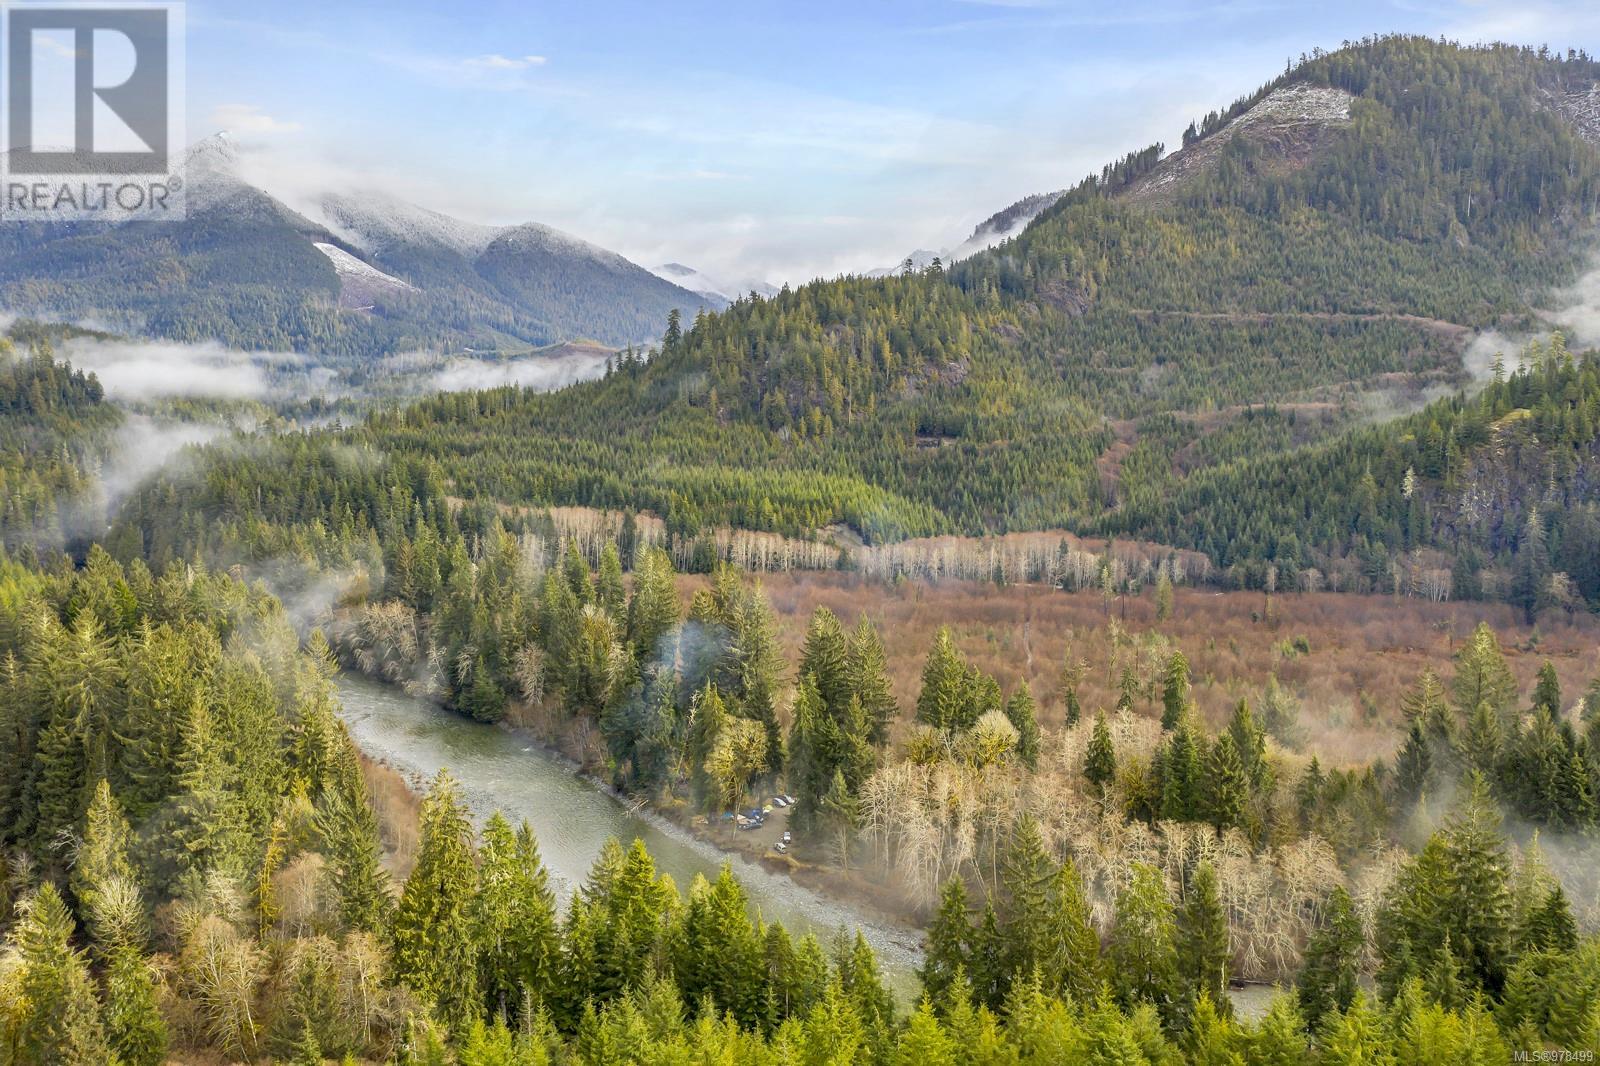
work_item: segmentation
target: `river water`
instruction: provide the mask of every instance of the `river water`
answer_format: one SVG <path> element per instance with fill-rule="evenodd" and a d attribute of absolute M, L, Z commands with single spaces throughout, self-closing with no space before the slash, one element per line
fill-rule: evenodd
<path fill-rule="evenodd" d="M 670 874 L 684 893 L 697 873 L 713 879 L 729 856 L 674 825 L 642 811 L 631 811 L 616 797 L 577 775 L 569 764 L 499 727 L 478 723 L 373 681 L 347 674 L 338 679 L 344 718 L 356 743 L 367 754 L 414 780 L 430 778 L 444 767 L 460 782 L 464 797 L 480 821 L 498 809 L 515 825 L 525 818 L 533 828 L 558 897 L 565 901 L 583 881 L 606 839 L 615 837 L 625 845 L 637 837 L 647 845 L 659 872 Z M 797 938 L 809 930 L 827 945 L 842 930 L 860 929 L 875 950 L 886 980 L 904 1003 L 916 993 L 915 969 L 920 961 L 919 935 L 877 923 L 845 904 L 824 897 L 755 864 L 735 858 L 734 871 L 748 893 L 753 911 L 767 920 L 780 922 Z"/>

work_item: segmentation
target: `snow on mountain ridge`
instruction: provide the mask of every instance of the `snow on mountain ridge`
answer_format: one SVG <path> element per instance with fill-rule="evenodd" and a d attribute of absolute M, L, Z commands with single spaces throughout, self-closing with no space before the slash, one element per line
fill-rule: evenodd
<path fill-rule="evenodd" d="M 306 213 L 334 233 L 365 252 L 377 254 L 394 245 L 431 245 L 445 248 L 474 259 L 505 232 L 506 228 L 467 222 L 408 202 L 382 192 L 364 191 L 359 193 L 326 193 L 315 198 L 306 206 Z"/>
<path fill-rule="evenodd" d="M 513 250 L 547 250 L 582 256 L 618 269 L 628 269 L 636 266 L 626 257 L 544 224 L 530 222 L 500 229 L 491 243 L 501 243 Z"/>

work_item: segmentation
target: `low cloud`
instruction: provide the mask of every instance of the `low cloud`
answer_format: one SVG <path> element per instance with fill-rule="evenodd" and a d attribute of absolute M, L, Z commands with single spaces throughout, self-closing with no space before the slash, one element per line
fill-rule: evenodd
<path fill-rule="evenodd" d="M 1564 332 L 1571 346 L 1575 348 L 1600 347 L 1600 254 L 1591 261 L 1590 269 L 1571 286 L 1556 291 L 1553 295 L 1556 309 L 1546 314 Z"/>
<path fill-rule="evenodd" d="M 103 340 L 79 337 L 64 344 L 57 354 L 80 368 L 94 372 L 111 398 L 126 402 L 145 402 L 167 398 L 265 399 L 305 391 L 309 386 L 326 387 L 333 373 L 314 366 L 295 354 L 239 351 L 214 342 L 195 344 L 155 341 Z"/>
<path fill-rule="evenodd" d="M 1499 360 L 1508 373 L 1519 365 L 1521 352 L 1533 337 L 1516 338 L 1496 330 L 1488 330 L 1479 334 L 1464 350 L 1462 357 L 1464 368 L 1476 383 L 1487 383 L 1493 376 L 1495 362 Z"/>
<path fill-rule="evenodd" d="M 453 360 L 432 377 L 431 386 L 438 391 L 463 391 L 513 386 L 549 391 L 601 376 L 604 372 L 607 355 L 599 353 L 576 353 L 557 357 L 537 357 L 497 363 L 463 359 Z"/>
<path fill-rule="evenodd" d="M 185 448 L 211 443 L 227 434 L 225 429 L 216 425 L 158 420 L 134 412 L 126 416 L 110 451 L 110 460 L 101 471 L 100 478 L 109 511 L 113 513 L 122 500 L 152 475 L 171 464 Z"/>

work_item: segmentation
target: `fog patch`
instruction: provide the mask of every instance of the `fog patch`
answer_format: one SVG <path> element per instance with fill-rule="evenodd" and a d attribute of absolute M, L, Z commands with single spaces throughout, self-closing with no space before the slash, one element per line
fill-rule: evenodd
<path fill-rule="evenodd" d="M 536 357 L 500 362 L 487 362 L 480 360 L 454 359 L 432 377 L 431 386 L 434 390 L 448 392 L 477 390 L 513 386 L 543 391 L 550 391 L 603 376 L 609 356 L 605 354 L 584 352 L 551 357 Z"/>
<path fill-rule="evenodd" d="M 110 399 L 136 403 L 171 398 L 210 398 L 230 400 L 264 400 L 301 395 L 328 388 L 335 374 L 295 354 L 232 349 L 215 342 L 189 344 L 167 341 L 138 341 L 117 339 L 73 338 L 62 344 L 56 355 L 97 376 Z"/>
<path fill-rule="evenodd" d="M 1600 347 L 1600 251 L 1591 255 L 1586 269 L 1571 285 L 1552 290 L 1547 297 L 1548 306 L 1535 312 L 1548 328 L 1511 334 L 1493 329 L 1481 331 L 1462 353 L 1463 367 L 1477 386 L 1493 381 L 1497 359 L 1507 376 L 1524 366 L 1524 350 L 1535 343 L 1547 343 L 1553 333 L 1559 331 L 1566 339 L 1569 348 L 1575 351 Z"/>
<path fill-rule="evenodd" d="M 146 415 L 131 412 L 124 415 L 123 423 L 108 451 L 108 459 L 100 473 L 100 482 L 110 510 L 113 515 L 120 502 L 156 473 L 168 467 L 186 448 L 210 444 L 226 434 L 227 430 L 217 425 L 159 420 Z"/>
<path fill-rule="evenodd" d="M 1600 347 L 1600 252 L 1591 257 L 1588 270 L 1571 285 L 1552 293 L 1556 309 L 1544 314 L 1566 335 L 1570 347 L 1576 349 Z"/>
<path fill-rule="evenodd" d="M 1535 340 L 1548 335 L 1543 332 L 1517 337 L 1495 330 L 1487 330 L 1479 333 L 1463 352 L 1462 359 L 1464 368 L 1476 385 L 1488 384 L 1495 377 L 1495 365 L 1497 360 L 1507 374 L 1521 366 L 1523 350 Z"/>

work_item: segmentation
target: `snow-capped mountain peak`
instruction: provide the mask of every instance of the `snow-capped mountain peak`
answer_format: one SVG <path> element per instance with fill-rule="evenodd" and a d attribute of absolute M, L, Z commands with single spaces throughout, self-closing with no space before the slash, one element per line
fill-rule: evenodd
<path fill-rule="evenodd" d="M 239 159 L 237 146 L 228 131 L 219 131 L 190 145 L 184 154 L 184 165 L 186 172 L 203 176 L 225 176 L 237 180 Z"/>

